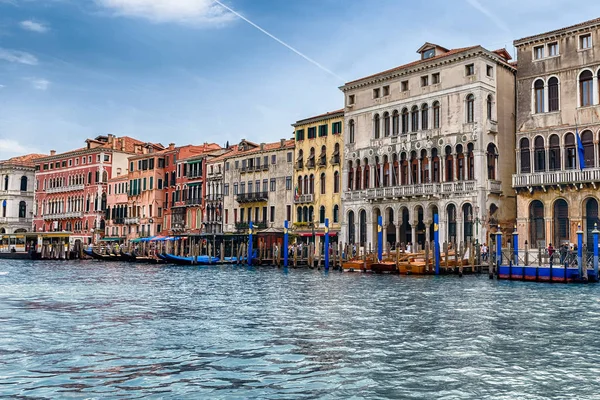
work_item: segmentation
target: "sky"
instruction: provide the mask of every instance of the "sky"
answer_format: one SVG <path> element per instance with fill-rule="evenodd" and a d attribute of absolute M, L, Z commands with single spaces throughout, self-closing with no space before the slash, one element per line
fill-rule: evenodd
<path fill-rule="evenodd" d="M 479 44 L 491 50 L 506 47 L 514 55 L 512 40 L 600 17 L 600 2 L 588 2 L 574 7 L 568 0 L 430 0 L 426 2 L 399 0 L 0 0 L 0 159 L 33 152 L 46 154 L 52 149 L 61 152 L 83 146 L 85 139 L 105 134 L 126 135 L 146 141 L 168 144 L 235 143 L 244 138 L 257 142 L 267 142 L 292 137 L 294 121 L 343 107 L 343 96 L 339 88 L 343 83 L 418 59 L 416 51 L 424 42 L 432 42 L 451 49 Z"/>

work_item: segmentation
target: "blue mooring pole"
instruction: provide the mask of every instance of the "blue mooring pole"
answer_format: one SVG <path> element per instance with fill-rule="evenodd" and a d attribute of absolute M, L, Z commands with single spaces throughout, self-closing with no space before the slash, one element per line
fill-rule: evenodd
<path fill-rule="evenodd" d="M 283 247 L 282 251 L 284 256 L 284 267 L 288 267 L 288 221 L 286 221 L 288 220 L 284 221 L 284 236 Z"/>
<path fill-rule="evenodd" d="M 383 232 L 382 219 L 382 215 L 378 216 L 378 223 L 377 227 L 378 233 L 378 249 L 377 247 L 378 260 L 380 261 L 382 260 L 383 248 Z"/>
<path fill-rule="evenodd" d="M 253 243 L 252 239 L 253 227 L 253 223 L 251 220 L 249 223 L 249 232 L 248 230 L 249 236 L 248 250 L 247 259 L 247 263 L 250 267 L 252 264 L 252 259 L 253 247 L 252 249 Z"/>
<path fill-rule="evenodd" d="M 579 279 L 583 278 L 583 267 L 584 269 L 583 260 L 583 248 L 582 250 L 583 242 L 583 231 L 581 230 L 581 226 L 579 223 L 578 227 L 577 236 L 578 244 L 577 255 L 579 274 Z"/>
<path fill-rule="evenodd" d="M 499 275 L 499 269 L 501 265 L 502 261 L 502 234 L 500 230 L 496 232 L 496 274 Z M 500 227 L 497 228 L 500 229 Z"/>
<path fill-rule="evenodd" d="M 598 243 L 598 237 L 599 233 L 597 225 L 597 223 L 594 224 L 593 237 L 593 243 L 594 247 L 593 251 L 594 259 L 593 261 L 595 278 L 598 282 L 600 280 L 598 276 L 598 262 L 599 258 Z"/>
<path fill-rule="evenodd" d="M 434 228 L 434 250 L 435 270 L 435 274 L 439 276 L 440 258 L 439 233 L 439 218 L 438 214 L 434 214 L 433 216 Z"/>
<path fill-rule="evenodd" d="M 325 270 L 329 270 L 329 220 L 327 217 L 325 220 L 325 229 L 324 233 L 325 237 L 324 252 L 324 266 Z"/>
<path fill-rule="evenodd" d="M 516 225 L 514 226 L 513 239 L 513 259 L 514 257 L 513 265 L 518 265 L 518 234 Z"/>

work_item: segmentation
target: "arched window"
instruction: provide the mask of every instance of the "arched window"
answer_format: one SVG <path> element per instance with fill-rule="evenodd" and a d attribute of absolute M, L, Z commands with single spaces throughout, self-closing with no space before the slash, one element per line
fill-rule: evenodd
<path fill-rule="evenodd" d="M 570 241 L 569 226 L 569 211 L 567 202 L 563 199 L 558 199 L 554 204 L 553 223 L 554 221 L 554 242 L 557 246 L 562 243 Z"/>
<path fill-rule="evenodd" d="M 579 77 L 580 102 L 581 107 L 589 106 L 593 105 L 593 75 L 591 71 L 587 70 L 581 73 Z"/>
<path fill-rule="evenodd" d="M 420 157 L 421 164 L 420 177 L 421 183 L 430 183 L 430 182 L 429 160 L 427 156 L 427 152 L 424 148 L 421 152 Z"/>
<path fill-rule="evenodd" d="M 303 178 L 302 176 L 298 176 L 297 181 L 297 193 L 298 195 L 302 195 L 303 193 L 302 189 L 303 182 Z"/>
<path fill-rule="evenodd" d="M 571 133 L 567 133 L 564 140 L 565 156 L 565 169 L 576 169 L 576 155 L 575 136 Z"/>
<path fill-rule="evenodd" d="M 437 148 L 433 148 L 432 151 L 432 164 L 433 168 L 432 175 L 432 181 L 436 183 L 440 183 L 440 161 Z"/>
<path fill-rule="evenodd" d="M 308 216 L 308 221 L 314 222 L 314 208 L 313 206 L 309 206 L 308 211 L 309 215 Z"/>
<path fill-rule="evenodd" d="M 409 113 L 407 108 L 404 108 L 402 111 L 402 133 L 407 133 L 409 129 Z"/>
<path fill-rule="evenodd" d="M 339 205 L 335 204 L 333 210 L 333 223 L 339 223 Z"/>
<path fill-rule="evenodd" d="M 340 182 L 339 175 L 339 171 L 335 171 L 334 174 L 334 193 L 339 193 L 340 189 Z"/>
<path fill-rule="evenodd" d="M 399 171 L 399 167 L 398 156 L 394 152 L 393 157 L 393 162 L 392 181 L 392 186 L 396 186 L 398 185 Z"/>
<path fill-rule="evenodd" d="M 415 184 L 419 183 L 418 180 L 419 171 L 418 170 L 418 159 L 416 151 L 412 151 L 411 154 L 410 164 L 411 176 L 411 184 Z"/>
<path fill-rule="evenodd" d="M 373 121 L 374 131 L 374 137 L 375 139 L 379 139 L 380 137 L 380 118 L 379 114 L 375 114 L 374 117 Z"/>
<path fill-rule="evenodd" d="M 467 147 L 468 157 L 467 156 L 468 162 L 468 170 L 467 179 L 470 180 L 475 180 L 474 161 L 474 147 L 473 143 L 469 143 Z"/>
<path fill-rule="evenodd" d="M 593 132 L 587 130 L 582 133 L 581 137 L 581 141 L 583 146 L 584 152 L 584 164 L 585 168 L 594 168 L 595 166 L 594 144 L 593 141 Z"/>
<path fill-rule="evenodd" d="M 426 130 L 429 129 L 428 124 L 428 113 L 429 111 L 428 106 L 427 104 L 423 104 L 421 108 L 421 128 L 422 130 Z"/>
<path fill-rule="evenodd" d="M 388 112 L 385 112 L 383 117 L 384 131 L 384 136 L 386 137 L 390 136 L 390 116 Z"/>
<path fill-rule="evenodd" d="M 355 219 L 354 212 L 349 210 L 348 215 L 348 239 L 349 243 L 355 243 Z"/>
<path fill-rule="evenodd" d="M 308 208 L 309 207 L 305 206 L 303 208 L 303 222 L 310 222 L 308 210 Z"/>
<path fill-rule="evenodd" d="M 557 77 L 551 77 L 548 81 L 548 104 L 549 112 L 559 111 L 559 85 Z"/>
<path fill-rule="evenodd" d="M 355 124 L 354 120 L 350 120 L 349 123 L 349 143 L 355 143 Z"/>
<path fill-rule="evenodd" d="M 26 218 L 26 202 L 24 201 L 20 201 L 19 204 L 19 218 Z"/>
<path fill-rule="evenodd" d="M 413 106 L 411 110 L 411 131 L 414 132 L 418 131 L 419 127 L 419 110 L 417 106 Z"/>
<path fill-rule="evenodd" d="M 384 155 L 383 160 L 383 186 L 387 188 L 390 184 L 390 169 L 389 160 L 387 155 Z"/>
<path fill-rule="evenodd" d="M 448 241 L 455 242 L 456 242 L 456 208 L 453 204 L 449 204 L 447 207 L 447 215 L 448 237 Z"/>
<path fill-rule="evenodd" d="M 487 163 L 488 175 L 488 179 L 495 180 L 497 175 L 496 166 L 497 162 L 498 154 L 496 146 L 492 143 L 489 143 L 487 149 Z"/>
<path fill-rule="evenodd" d="M 450 182 L 454 180 L 454 171 L 453 166 L 454 162 L 453 161 L 452 150 L 450 146 L 447 146 L 445 150 L 445 154 L 446 154 L 445 158 L 446 180 L 446 182 Z"/>
<path fill-rule="evenodd" d="M 544 94 L 545 86 L 545 82 L 541 79 L 537 79 L 534 84 L 534 89 L 535 109 L 535 113 L 543 113 L 544 109 L 545 93 Z"/>
<path fill-rule="evenodd" d="M 529 210 L 530 226 L 530 241 L 533 246 L 538 248 L 541 247 L 545 247 L 545 232 L 544 211 L 544 207 L 542 202 L 538 200 L 535 200 L 531 202 Z"/>
<path fill-rule="evenodd" d="M 24 192 L 27 191 L 28 178 L 26 176 L 22 176 L 20 182 L 20 191 Z"/>
<path fill-rule="evenodd" d="M 303 188 L 303 194 L 310 194 L 309 188 L 309 184 L 308 180 L 309 180 L 308 176 L 304 176 L 303 181 L 304 190 Z"/>
<path fill-rule="evenodd" d="M 320 178 L 320 194 L 324 195 L 326 190 L 326 184 L 325 177 L 325 173 L 321 173 Z"/>
<path fill-rule="evenodd" d="M 467 203 L 463 205 L 463 236 L 464 234 L 463 240 L 468 243 L 473 237 L 473 208 L 471 204 Z"/>
<path fill-rule="evenodd" d="M 348 188 L 349 190 L 353 190 L 354 186 L 354 170 L 352 160 L 348 161 L 348 176 L 347 174 L 348 182 Z"/>
<path fill-rule="evenodd" d="M 561 169 L 560 140 L 557 134 L 552 134 L 549 139 L 549 158 L 548 162 L 550 171 L 555 171 Z"/>
<path fill-rule="evenodd" d="M 491 95 L 488 95 L 487 98 L 486 106 L 487 114 L 487 119 L 489 120 L 493 120 L 493 114 L 492 116 L 493 106 L 493 99 Z"/>
<path fill-rule="evenodd" d="M 360 243 L 362 244 L 366 244 L 367 238 L 367 228 L 366 215 L 366 211 L 361 209 L 360 214 L 360 219 L 359 223 L 360 227 L 359 226 L 360 232 Z"/>
<path fill-rule="evenodd" d="M 467 123 L 473 123 L 474 121 L 474 95 L 470 94 L 466 97 L 466 101 Z"/>
<path fill-rule="evenodd" d="M 360 164 L 360 160 L 357 160 L 357 164 L 355 176 L 355 188 L 356 190 L 360 190 L 361 189 L 362 175 L 362 169 Z"/>
<path fill-rule="evenodd" d="M 297 222 L 303 222 L 302 213 L 302 207 L 298 207 L 297 210 Z"/>
<path fill-rule="evenodd" d="M 465 178 L 465 159 L 463 151 L 463 146 L 459 144 L 459 145 L 456 146 L 457 162 L 457 180 L 461 181 L 466 179 Z"/>
<path fill-rule="evenodd" d="M 440 103 L 436 100 L 433 104 L 433 128 L 436 129 L 440 128 Z"/>
<path fill-rule="evenodd" d="M 537 136 L 534 141 L 534 153 L 535 155 L 534 160 L 534 164 L 535 172 L 545 172 L 545 155 L 544 138 L 541 136 Z"/>
<path fill-rule="evenodd" d="M 4 190 L 7 191 L 8 191 L 9 177 L 8 175 L 5 175 L 4 180 Z"/>
<path fill-rule="evenodd" d="M 324 224 L 325 222 L 325 207 L 323 206 L 321 206 L 319 212 L 319 223 Z"/>
<path fill-rule="evenodd" d="M 381 185 L 381 175 L 380 170 L 381 172 L 380 165 L 380 160 L 378 156 L 376 156 L 375 159 L 375 172 L 374 170 L 375 179 L 374 186 L 376 187 L 380 187 Z"/>
<path fill-rule="evenodd" d="M 310 175 L 309 188 L 309 194 L 314 194 L 314 175 L 312 174 Z"/>
<path fill-rule="evenodd" d="M 364 161 L 364 163 L 363 182 L 364 182 L 363 187 L 364 189 L 368 189 L 370 186 L 370 167 L 366 158 Z"/>
<path fill-rule="evenodd" d="M 529 144 L 529 138 L 522 138 L 519 145 L 520 151 L 520 173 L 531 173 L 530 151 Z"/>
<path fill-rule="evenodd" d="M 399 134 L 399 114 L 397 110 L 394 110 L 392 116 L 392 133 L 394 136 Z"/>
<path fill-rule="evenodd" d="M 409 172 L 408 174 L 409 166 L 406 153 L 403 152 L 401 155 L 401 159 L 400 166 L 401 169 L 400 174 L 400 181 L 402 185 L 404 185 L 408 184 L 408 180 Z"/>

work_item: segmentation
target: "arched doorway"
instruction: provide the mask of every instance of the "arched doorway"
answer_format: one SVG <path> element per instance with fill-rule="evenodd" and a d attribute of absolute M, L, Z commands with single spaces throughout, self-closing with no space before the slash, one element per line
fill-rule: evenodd
<path fill-rule="evenodd" d="M 364 246 L 367 240 L 367 223 L 366 212 L 365 210 L 361 210 L 359 216 L 359 218 L 360 244 Z"/>
<path fill-rule="evenodd" d="M 456 216 L 457 218 L 456 212 L 456 208 L 453 204 L 447 205 L 447 226 L 448 224 L 447 233 L 447 242 L 456 242 Z"/>
<path fill-rule="evenodd" d="M 418 244 L 420 249 L 424 246 L 426 238 L 426 227 L 424 221 L 424 212 L 423 207 L 419 206 L 416 209 L 417 217 L 417 221 L 418 221 L 416 229 L 416 237 L 417 235 L 416 242 L 418 242 L 413 244 L 413 249 L 418 249 L 414 245 Z"/>
<path fill-rule="evenodd" d="M 373 247 L 376 248 L 376 244 L 378 240 L 378 219 L 380 215 L 381 217 L 381 212 L 379 208 L 374 208 L 372 211 L 372 233 Z M 385 241 L 385 238 L 382 239 Z M 383 225 L 384 221 L 382 221 Z"/>
<path fill-rule="evenodd" d="M 389 243 L 393 246 L 394 246 L 397 240 L 396 235 L 396 230 L 394 210 L 392 208 L 388 208 L 386 211 L 387 235 L 386 239 L 387 243 Z"/>
<path fill-rule="evenodd" d="M 463 239 L 465 243 L 473 240 L 473 209 L 471 203 L 467 203 L 463 205 Z"/>
<path fill-rule="evenodd" d="M 402 212 L 402 223 L 400 227 L 400 242 L 405 244 L 413 240 L 411 239 L 412 234 L 411 230 L 412 228 L 409 219 L 409 213 L 408 208 L 404 207 L 401 212 Z"/>
<path fill-rule="evenodd" d="M 553 231 L 554 237 L 554 246 L 559 246 L 564 243 L 569 243 L 570 239 L 569 224 L 569 213 L 568 206 L 567 202 L 563 199 L 558 199 L 554 204 L 553 223 L 554 227 Z"/>
<path fill-rule="evenodd" d="M 355 243 L 355 218 L 354 211 L 349 211 L 348 214 L 348 243 L 352 243 L 351 244 Z"/>
<path fill-rule="evenodd" d="M 439 213 L 437 206 L 431 206 L 430 213 L 431 220 L 430 229 L 429 241 L 433 241 L 434 239 L 434 224 L 433 219 L 434 215 L 439 214 Z M 439 215 L 438 216 L 438 230 L 439 228 Z"/>
<path fill-rule="evenodd" d="M 585 215 L 584 222 L 585 220 L 586 243 L 589 249 L 593 249 L 593 232 L 595 224 L 600 225 L 600 221 L 598 218 L 598 201 L 594 198 L 588 198 L 585 203 Z"/>
<path fill-rule="evenodd" d="M 544 206 L 542 202 L 538 200 L 535 200 L 531 202 L 529 210 L 530 228 L 530 242 L 532 247 L 541 248 L 545 248 L 546 246 L 545 234 L 544 211 Z"/>

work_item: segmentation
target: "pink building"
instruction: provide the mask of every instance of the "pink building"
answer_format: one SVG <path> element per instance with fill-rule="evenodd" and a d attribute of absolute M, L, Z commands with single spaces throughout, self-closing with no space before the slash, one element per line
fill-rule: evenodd
<path fill-rule="evenodd" d="M 121 174 L 121 175 L 108 180 L 107 211 L 108 218 L 106 223 L 105 234 L 105 239 L 111 239 L 122 243 L 127 237 L 129 232 L 129 226 L 125 224 L 125 220 L 128 216 L 128 195 L 129 183 L 128 174 Z"/>

